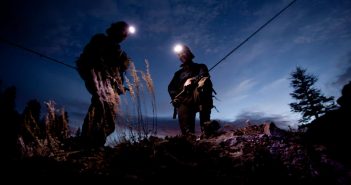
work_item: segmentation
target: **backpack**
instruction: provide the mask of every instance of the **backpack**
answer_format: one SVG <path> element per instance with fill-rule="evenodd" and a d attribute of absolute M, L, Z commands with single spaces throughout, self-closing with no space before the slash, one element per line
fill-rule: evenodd
<path fill-rule="evenodd" d="M 104 34 L 98 34 L 94 36 L 93 36 L 89 43 L 85 46 L 83 51 L 79 57 L 76 61 L 76 66 L 80 76 L 83 80 L 87 80 L 90 76 L 90 73 L 91 69 L 98 67 L 101 65 L 103 59 L 102 58 L 103 53 L 105 45 L 107 38 Z"/>
<path fill-rule="evenodd" d="M 120 49 L 119 44 L 117 47 L 114 42 L 109 41 L 106 35 L 102 34 L 98 34 L 93 36 L 91 40 L 85 47 L 82 53 L 76 61 L 76 65 L 79 73 L 83 80 L 88 79 L 90 74 L 91 69 L 95 68 L 105 72 L 109 75 L 115 77 L 118 73 L 122 79 L 122 83 L 124 81 L 123 77 L 123 73 L 127 70 L 131 61 L 125 52 Z"/>

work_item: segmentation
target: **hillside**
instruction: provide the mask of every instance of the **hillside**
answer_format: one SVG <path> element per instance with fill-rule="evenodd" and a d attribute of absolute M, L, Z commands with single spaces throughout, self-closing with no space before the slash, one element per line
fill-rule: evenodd
<path fill-rule="evenodd" d="M 162 138 L 153 137 L 134 143 L 126 142 L 120 144 L 113 148 L 81 149 L 71 140 L 62 150 L 58 150 L 47 156 L 35 156 L 11 160 L 7 172 L 21 176 L 37 179 L 41 177 L 74 177 L 110 179 L 114 179 L 119 182 L 147 184 L 168 184 L 190 182 L 198 183 L 237 184 L 350 184 L 350 161 L 333 154 L 324 145 L 306 145 L 304 140 L 303 133 L 297 132 L 288 132 L 278 128 L 271 122 L 270 124 L 252 125 L 237 129 L 233 129 L 229 127 L 223 127 L 214 136 L 204 139 L 191 139 L 179 136 Z"/>

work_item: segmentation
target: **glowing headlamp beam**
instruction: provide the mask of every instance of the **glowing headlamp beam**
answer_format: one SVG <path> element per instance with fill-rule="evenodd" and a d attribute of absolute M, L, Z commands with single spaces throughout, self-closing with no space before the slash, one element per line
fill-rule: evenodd
<path fill-rule="evenodd" d="M 136 32 L 136 28 L 133 26 L 129 26 L 128 29 L 128 33 L 133 34 Z"/>
<path fill-rule="evenodd" d="M 176 46 L 175 44 L 173 51 L 174 49 L 174 52 L 178 54 L 183 51 L 183 46 L 181 44 L 177 44 Z"/>

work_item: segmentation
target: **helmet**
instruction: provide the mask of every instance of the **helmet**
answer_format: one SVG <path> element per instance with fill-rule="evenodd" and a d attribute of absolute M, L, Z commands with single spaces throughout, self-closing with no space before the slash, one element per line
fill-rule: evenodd
<path fill-rule="evenodd" d="M 106 30 L 106 32 L 108 35 L 112 35 L 118 33 L 122 33 L 126 31 L 127 33 L 129 25 L 125 22 L 124 21 L 120 21 L 118 22 L 112 23 L 110 27 Z"/>
<path fill-rule="evenodd" d="M 192 59 L 195 57 L 188 46 L 184 45 L 176 45 L 174 48 L 175 52 L 177 53 L 179 57 L 183 57 L 185 56 L 189 59 L 191 60 Z"/>

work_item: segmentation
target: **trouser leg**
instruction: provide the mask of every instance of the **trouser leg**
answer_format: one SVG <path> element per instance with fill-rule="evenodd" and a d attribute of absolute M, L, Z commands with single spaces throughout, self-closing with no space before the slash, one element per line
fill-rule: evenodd
<path fill-rule="evenodd" d="M 106 123 L 104 126 L 105 131 L 106 135 L 107 136 L 114 132 L 115 128 L 115 124 L 117 113 L 117 108 L 119 100 L 119 96 L 115 93 L 111 83 L 110 84 L 110 80 L 106 80 L 105 85 L 104 93 L 105 97 L 104 99 L 105 107 L 105 118 Z"/>
<path fill-rule="evenodd" d="M 92 82 L 86 80 L 86 83 L 88 90 L 92 95 L 91 105 L 87 114 L 85 118 L 82 130 L 82 137 L 89 145 L 98 146 L 102 146 L 105 144 L 107 136 L 114 132 L 115 128 L 115 123 L 117 112 L 117 106 L 119 101 L 119 97 L 117 97 L 112 87 L 110 80 L 102 77 L 101 73 L 97 72 L 96 74 L 93 70 L 92 77 Z"/>
<path fill-rule="evenodd" d="M 89 108 L 88 112 L 84 120 L 84 121 L 82 129 L 82 138 L 84 142 L 87 146 L 96 147 L 103 146 L 105 143 L 105 135 L 102 127 L 103 121 L 104 123 L 103 116 L 103 107 L 102 103 L 99 103 L 95 101 L 92 101 L 92 103 Z"/>
<path fill-rule="evenodd" d="M 183 135 L 189 134 L 190 133 L 194 134 L 195 132 L 195 119 L 196 113 L 195 108 L 185 105 L 182 104 L 178 109 L 178 115 L 180 128 Z"/>
<path fill-rule="evenodd" d="M 205 109 L 199 112 L 200 116 L 200 123 L 201 131 L 203 134 L 204 130 L 204 123 L 208 121 L 210 121 L 210 117 L 211 111 L 210 109 L 208 110 Z"/>
<path fill-rule="evenodd" d="M 117 113 L 115 109 L 116 105 L 114 103 L 108 102 L 104 102 L 105 106 L 104 112 L 105 116 L 104 125 L 104 130 L 106 137 L 112 133 L 114 132 L 115 128 L 116 113 Z"/>

